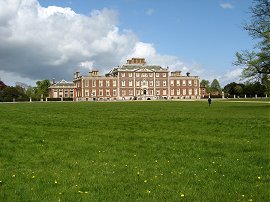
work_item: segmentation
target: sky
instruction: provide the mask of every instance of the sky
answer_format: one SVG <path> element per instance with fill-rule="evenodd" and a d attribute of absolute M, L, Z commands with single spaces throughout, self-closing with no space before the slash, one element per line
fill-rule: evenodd
<path fill-rule="evenodd" d="M 51 79 L 72 81 L 74 71 L 80 71 L 84 76 L 93 69 L 99 69 L 101 74 L 105 74 L 114 67 L 126 63 L 127 59 L 134 57 L 145 57 L 148 64 L 154 64 L 169 68 L 170 71 L 181 70 L 184 76 L 188 71 L 193 75 L 211 81 L 216 78 L 222 86 L 234 81 L 239 82 L 242 68 L 232 64 L 236 60 L 235 53 L 238 51 L 254 49 L 255 43 L 242 26 L 249 21 L 251 15 L 249 9 L 252 5 L 252 0 L 0 0 L 0 79 L 8 85 L 14 85 L 19 82 L 34 86 L 37 80 Z"/>

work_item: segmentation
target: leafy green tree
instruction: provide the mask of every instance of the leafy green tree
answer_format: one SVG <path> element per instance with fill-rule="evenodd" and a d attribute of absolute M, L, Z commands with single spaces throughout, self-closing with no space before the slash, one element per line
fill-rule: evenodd
<path fill-rule="evenodd" d="M 241 95 L 243 91 L 243 89 L 241 85 L 236 85 L 234 88 L 235 94 L 237 95 Z"/>
<path fill-rule="evenodd" d="M 42 98 L 48 97 L 49 93 L 49 88 L 51 84 L 49 80 L 43 80 L 41 81 L 37 81 L 36 84 L 37 85 L 35 89 L 35 97 L 37 98 L 39 98 L 44 97 Z"/>
<path fill-rule="evenodd" d="M 270 0 L 254 0 L 254 6 L 250 8 L 252 14 L 251 19 L 249 24 L 245 24 L 243 28 L 246 30 L 253 39 L 257 39 L 260 41 L 256 44 L 255 48 L 260 50 L 258 51 L 244 51 L 241 53 L 237 52 L 236 54 L 237 60 L 234 65 L 244 66 L 242 74 L 242 78 L 247 79 L 252 82 L 259 82 L 265 86 L 265 90 L 269 92 L 270 84 Z"/>
<path fill-rule="evenodd" d="M 15 97 L 15 99 L 16 101 L 21 100 L 19 101 L 26 100 L 27 98 L 23 90 L 24 89 L 22 89 L 18 87 L 17 87 L 8 86 L 4 88 L 0 93 L 0 101 L 5 102 L 12 102 Z"/>
<path fill-rule="evenodd" d="M 200 85 L 201 87 L 205 87 L 206 91 L 206 93 L 210 93 L 210 82 L 207 80 L 203 80 L 205 79 L 201 80 Z"/>
<path fill-rule="evenodd" d="M 40 99 L 40 97 L 38 98 L 36 98 L 35 92 L 35 88 L 34 88 L 30 86 L 29 86 L 25 92 L 25 93 L 28 98 L 33 98 Z"/>
<path fill-rule="evenodd" d="M 218 80 L 216 79 L 214 79 L 211 84 L 210 89 L 211 89 L 211 93 L 216 93 L 216 92 L 220 93 L 221 92 L 221 88 Z"/>
<path fill-rule="evenodd" d="M 224 92 L 230 94 L 230 95 L 234 95 L 235 93 L 235 88 L 237 85 L 238 84 L 234 82 L 230 82 L 232 83 L 227 84 L 223 89 Z"/>

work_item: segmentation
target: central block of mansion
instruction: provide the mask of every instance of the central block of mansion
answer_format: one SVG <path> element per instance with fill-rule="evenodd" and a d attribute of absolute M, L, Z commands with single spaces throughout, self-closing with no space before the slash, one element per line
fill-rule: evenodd
<path fill-rule="evenodd" d="M 128 59 L 126 64 L 113 68 L 111 71 L 104 75 L 99 75 L 99 70 L 92 70 L 88 75 L 84 76 L 80 75 L 80 72 L 75 72 L 73 82 L 67 82 L 63 80 L 58 83 L 53 82 L 52 86 L 50 88 L 50 98 L 73 98 L 74 101 L 107 100 L 145 100 L 168 99 L 195 99 L 200 98 L 200 82 L 198 76 L 190 76 L 188 72 L 186 76 L 181 76 L 181 71 L 175 71 L 170 74 L 168 68 L 163 68 L 160 66 L 147 64 L 144 58 L 133 58 L 129 60 Z"/>

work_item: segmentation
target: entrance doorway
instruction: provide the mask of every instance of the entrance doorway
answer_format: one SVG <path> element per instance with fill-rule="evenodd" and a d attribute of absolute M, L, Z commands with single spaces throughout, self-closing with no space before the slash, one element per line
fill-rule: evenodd
<path fill-rule="evenodd" d="M 145 96 L 147 91 L 145 89 L 144 91 L 143 89 L 143 93 Z"/>

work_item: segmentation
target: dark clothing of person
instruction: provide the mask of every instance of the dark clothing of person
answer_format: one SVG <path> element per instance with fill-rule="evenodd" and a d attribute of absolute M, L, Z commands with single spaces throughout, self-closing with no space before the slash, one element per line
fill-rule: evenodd
<path fill-rule="evenodd" d="M 210 107 L 211 104 L 211 98 L 208 98 L 208 103 Z"/>

